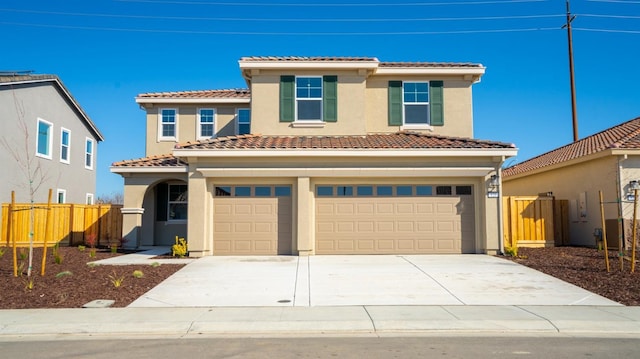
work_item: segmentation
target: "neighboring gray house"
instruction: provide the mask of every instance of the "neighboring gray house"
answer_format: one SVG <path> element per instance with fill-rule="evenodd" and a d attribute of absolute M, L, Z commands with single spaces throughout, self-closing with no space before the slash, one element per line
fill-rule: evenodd
<path fill-rule="evenodd" d="M 4 165 L 0 175 L 0 202 L 5 203 L 10 202 L 12 189 L 16 191 L 16 202 L 29 202 L 29 177 L 26 172 L 27 159 L 31 158 L 32 174 L 37 168 L 40 172 L 35 174 L 35 183 L 40 185 L 34 197 L 36 202 L 46 202 L 49 188 L 53 190 L 53 203 L 94 203 L 96 183 L 97 146 L 99 142 L 104 140 L 103 135 L 56 75 L 36 75 L 21 73 L 0 72 L 0 162 Z"/>

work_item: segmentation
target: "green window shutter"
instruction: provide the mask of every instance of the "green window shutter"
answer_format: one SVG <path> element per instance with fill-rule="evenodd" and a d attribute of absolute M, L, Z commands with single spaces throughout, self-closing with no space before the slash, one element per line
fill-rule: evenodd
<path fill-rule="evenodd" d="M 293 122 L 295 117 L 295 76 L 281 76 L 280 81 L 280 122 Z"/>
<path fill-rule="evenodd" d="M 402 81 L 389 81 L 388 96 L 388 122 L 389 126 L 401 126 L 403 122 L 402 117 L 403 112 L 402 109 Z"/>
<path fill-rule="evenodd" d="M 443 85 L 443 81 L 430 81 L 429 95 L 430 97 L 430 124 L 433 126 L 444 126 L 444 112 Z"/>
<path fill-rule="evenodd" d="M 323 76 L 323 118 L 325 122 L 337 122 L 337 76 Z"/>

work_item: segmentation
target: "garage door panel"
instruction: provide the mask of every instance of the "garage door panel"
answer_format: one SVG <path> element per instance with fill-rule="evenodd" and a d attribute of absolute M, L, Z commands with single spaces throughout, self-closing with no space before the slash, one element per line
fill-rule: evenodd
<path fill-rule="evenodd" d="M 355 204 L 349 203 L 340 203 L 336 205 L 335 213 L 341 215 L 351 215 L 355 213 Z"/>
<path fill-rule="evenodd" d="M 391 196 L 341 197 L 316 197 L 316 254 L 403 254 L 426 253 L 473 253 L 475 249 L 475 216 L 472 196 L 447 196 L 395 197 Z M 344 208 L 353 209 L 353 213 L 349 215 L 349 222 L 345 220 Z M 356 244 L 348 246 L 344 243 Z M 334 207 L 333 211 L 326 210 Z"/>
<path fill-rule="evenodd" d="M 214 255 L 266 255 L 291 254 L 291 237 L 292 233 L 291 224 L 291 197 L 221 197 L 214 197 L 213 233 L 214 231 L 213 248 Z"/>

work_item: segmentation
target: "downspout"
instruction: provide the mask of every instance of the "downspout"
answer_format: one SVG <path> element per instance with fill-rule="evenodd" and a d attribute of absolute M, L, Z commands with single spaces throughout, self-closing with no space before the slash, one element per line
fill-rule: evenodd
<path fill-rule="evenodd" d="M 499 181 L 498 192 L 498 199 L 497 197 L 498 202 L 497 206 L 498 210 L 498 220 L 499 250 L 499 254 L 504 256 L 504 226 L 503 205 L 502 182 L 502 163 L 504 163 L 504 159 L 496 169 L 496 173 L 498 176 Z"/>
<path fill-rule="evenodd" d="M 620 253 L 622 252 L 622 248 L 624 245 L 624 232 L 623 220 L 624 222 L 623 213 L 623 194 L 621 190 L 622 182 L 622 161 L 627 160 L 627 154 L 622 156 L 618 156 L 618 160 L 616 182 L 616 191 L 618 218 L 618 247 L 619 245 L 618 252 Z"/>

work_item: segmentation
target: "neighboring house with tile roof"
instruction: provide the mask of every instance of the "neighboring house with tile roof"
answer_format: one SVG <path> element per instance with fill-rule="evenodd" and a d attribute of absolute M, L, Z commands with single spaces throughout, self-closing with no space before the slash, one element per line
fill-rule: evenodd
<path fill-rule="evenodd" d="M 0 172 L 0 202 L 6 203 L 11 201 L 11 191 L 15 190 L 17 202 L 29 202 L 29 176 L 26 169 L 27 157 L 32 158 L 31 169 L 32 177 L 37 188 L 33 198 L 38 202 L 47 202 L 49 189 L 53 189 L 53 202 L 64 203 L 93 203 L 96 187 L 97 144 L 105 139 L 93 122 L 57 76 L 53 75 L 38 75 L 27 72 L 0 72 L 0 137 L 4 146 L 0 144 L 0 160 L 3 164 L 3 168 Z"/>
<path fill-rule="evenodd" d="M 172 245 L 176 236 L 188 238 L 190 256 L 223 255 L 400 254 L 433 253 L 496 253 L 501 251 L 501 202 L 486 192 L 500 188 L 490 186 L 492 176 L 497 176 L 504 161 L 518 153 L 513 144 L 473 139 L 472 87 L 486 71 L 482 65 L 465 63 L 383 62 L 371 57 L 244 57 L 238 62 L 249 89 L 145 93 L 135 99 L 146 112 L 146 157 L 114 163 L 111 170 L 125 179 L 124 234 L 133 246 Z"/>
<path fill-rule="evenodd" d="M 633 216 L 632 183 L 640 181 L 640 118 L 636 118 L 522 162 L 503 170 L 503 192 L 504 196 L 519 195 L 534 195 L 551 192 L 555 198 L 569 201 L 570 243 L 574 245 L 596 246 L 594 230 L 602 227 L 599 191 L 603 194 L 608 244 L 617 246 L 620 232 L 628 243 L 631 238 L 631 224 Z"/>

